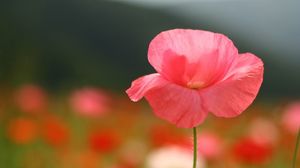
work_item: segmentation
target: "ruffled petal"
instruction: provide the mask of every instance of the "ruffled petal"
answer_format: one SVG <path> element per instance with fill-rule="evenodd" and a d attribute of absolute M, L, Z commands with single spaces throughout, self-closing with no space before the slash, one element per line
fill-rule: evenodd
<path fill-rule="evenodd" d="M 263 62 L 259 58 L 254 55 L 250 53 L 245 53 L 247 54 L 242 54 L 236 59 L 234 61 L 228 72 L 225 76 L 223 80 L 216 84 L 212 86 L 202 90 L 200 92 L 205 102 L 205 108 L 206 108 L 215 115 L 219 117 L 234 117 L 238 115 L 244 111 L 253 101 L 257 95 L 263 80 L 263 73 L 264 69 L 263 66 Z"/>
<path fill-rule="evenodd" d="M 150 63 L 156 70 L 159 73 L 167 79 L 177 84 L 186 86 L 189 83 L 201 83 L 206 86 L 210 85 L 224 77 L 234 58 L 238 56 L 237 50 L 231 40 L 221 34 L 213 33 L 208 31 L 184 29 L 175 29 L 160 33 L 150 42 L 148 53 L 148 59 Z"/>
<path fill-rule="evenodd" d="M 168 84 L 151 90 L 146 93 L 145 96 L 150 105 L 157 116 L 170 122 L 177 125 L 179 127 L 187 128 L 191 128 L 200 124 L 203 122 L 207 115 L 208 111 L 203 108 L 203 101 L 199 94 L 197 90 L 188 89 L 172 83 L 168 83 Z"/>
<path fill-rule="evenodd" d="M 154 88 L 163 86 L 167 84 L 167 82 L 163 79 L 162 78 L 160 74 L 156 73 L 152 74 L 150 74 L 139 78 L 133 81 L 130 88 L 126 90 L 126 92 L 131 100 L 135 102 L 139 101 L 145 94 L 145 93 Z"/>
<path fill-rule="evenodd" d="M 146 98 L 152 108 L 154 112 L 157 116 L 170 122 L 177 125 L 178 127 L 189 128 L 193 127 L 203 122 L 207 115 L 208 111 L 203 108 L 203 102 L 198 91 L 191 89 L 185 88 L 170 82 L 166 80 L 159 74 L 155 73 L 141 77 L 134 81 L 133 81 L 131 86 L 126 92 L 132 101 L 137 101 L 144 97 Z"/>

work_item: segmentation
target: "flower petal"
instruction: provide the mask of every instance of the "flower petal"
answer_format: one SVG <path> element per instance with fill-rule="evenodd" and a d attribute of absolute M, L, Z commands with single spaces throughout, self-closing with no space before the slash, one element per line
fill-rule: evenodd
<path fill-rule="evenodd" d="M 172 83 L 168 83 L 168 84 L 151 90 L 144 95 L 157 116 L 170 122 L 177 125 L 179 127 L 187 128 L 191 128 L 202 123 L 207 115 L 208 111 L 203 108 L 202 103 L 202 99 L 199 94 L 197 90 L 188 89 Z"/>
<path fill-rule="evenodd" d="M 254 55 L 250 53 L 245 53 L 236 58 L 223 80 L 213 86 L 207 88 L 200 91 L 200 93 L 205 101 L 205 106 L 208 110 L 214 114 L 219 117 L 235 117 L 241 113 L 252 103 L 256 96 L 263 80 L 263 62 L 259 58 Z"/>
<path fill-rule="evenodd" d="M 144 95 L 147 100 L 157 116 L 170 122 L 177 125 L 179 127 L 190 128 L 195 126 L 203 122 L 207 115 L 208 111 L 202 108 L 202 100 L 198 91 L 182 87 L 178 85 L 172 83 L 166 80 L 159 74 L 155 73 L 141 77 L 134 81 L 133 81 L 131 86 L 126 92 L 129 96 L 132 101 L 139 101 Z"/>
<path fill-rule="evenodd" d="M 148 53 L 148 59 L 150 63 L 156 70 L 159 73 L 167 79 L 180 85 L 185 85 L 189 82 L 198 82 L 208 85 L 221 79 L 226 73 L 234 58 L 238 56 L 237 50 L 230 39 L 223 35 L 207 31 L 184 29 L 175 29 L 173 30 L 165 31 L 156 36 L 150 43 Z"/>
<path fill-rule="evenodd" d="M 140 100 L 145 94 L 148 91 L 158 86 L 163 86 L 167 84 L 167 82 L 161 78 L 160 74 L 156 73 L 148 75 L 139 78 L 132 82 L 131 86 L 130 88 L 126 90 L 126 92 L 132 101 L 136 102 Z"/>

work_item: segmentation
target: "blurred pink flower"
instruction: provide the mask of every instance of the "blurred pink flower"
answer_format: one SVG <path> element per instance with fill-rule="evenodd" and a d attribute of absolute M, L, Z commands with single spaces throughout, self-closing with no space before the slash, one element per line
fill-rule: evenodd
<path fill-rule="evenodd" d="M 263 62 L 257 57 L 250 53 L 239 54 L 232 41 L 222 34 L 214 33 L 207 31 L 183 29 L 175 29 L 160 33 L 150 42 L 148 53 L 148 60 L 158 73 L 143 76 L 132 82 L 131 87 L 126 91 L 132 101 L 137 101 L 144 97 L 146 98 L 157 116 L 181 127 L 189 128 L 194 127 L 202 123 L 205 119 L 209 111 L 219 117 L 235 117 L 244 111 L 253 101 L 257 94 L 263 79 Z"/>
<path fill-rule="evenodd" d="M 300 102 L 295 102 L 290 104 L 286 107 L 286 108 L 282 117 L 282 123 L 285 129 L 292 133 L 294 133 L 296 134 L 300 128 Z"/>
<path fill-rule="evenodd" d="M 34 113 L 38 113 L 43 112 L 46 110 L 48 101 L 47 98 L 47 96 L 44 90 L 41 88 L 37 86 L 31 85 L 27 85 L 23 86 L 17 91 L 16 96 L 16 102 L 19 107 L 23 112 Z"/>
<path fill-rule="evenodd" d="M 279 131 L 275 124 L 275 123 L 270 120 L 262 118 L 256 118 L 251 122 L 250 123 L 248 133 L 249 137 L 251 138 L 258 143 L 268 145 L 273 144 L 271 145 L 275 145 L 278 141 L 279 135 Z"/>
<path fill-rule="evenodd" d="M 109 98 L 107 94 L 103 91 L 99 89 L 91 88 L 86 88 L 79 90 L 75 91 L 71 97 L 70 102 L 72 107 L 74 111 L 84 116 L 89 117 L 94 117 L 101 116 L 106 113 L 109 109 Z"/>
<path fill-rule="evenodd" d="M 217 159 L 222 153 L 223 149 L 223 143 L 221 138 L 217 135 L 211 132 L 202 132 L 198 137 L 198 150 L 199 154 L 203 156 L 206 159 L 210 160 Z"/>

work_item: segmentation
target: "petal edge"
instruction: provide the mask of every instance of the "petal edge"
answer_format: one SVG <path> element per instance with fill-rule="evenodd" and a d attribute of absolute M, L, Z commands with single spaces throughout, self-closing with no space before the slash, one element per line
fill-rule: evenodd
<path fill-rule="evenodd" d="M 164 85 L 167 83 L 161 78 L 160 74 L 156 73 L 152 74 L 140 77 L 132 82 L 131 87 L 126 90 L 126 92 L 130 99 L 135 102 L 139 101 L 149 90 L 160 85 Z"/>
<path fill-rule="evenodd" d="M 263 80 L 263 73 L 264 69 L 262 60 L 250 53 L 246 53 L 240 55 L 238 59 L 234 62 L 224 80 L 200 92 L 200 94 L 204 97 L 205 101 L 206 108 L 216 116 L 229 118 L 234 117 L 242 113 L 254 100 L 257 95 Z"/>

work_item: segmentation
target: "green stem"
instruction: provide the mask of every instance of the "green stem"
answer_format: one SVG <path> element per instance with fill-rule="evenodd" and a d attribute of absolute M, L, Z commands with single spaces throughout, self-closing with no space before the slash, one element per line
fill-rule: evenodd
<path fill-rule="evenodd" d="M 193 144 L 194 148 L 193 152 L 194 150 L 193 159 L 193 168 L 196 168 L 197 160 L 197 143 L 198 145 L 197 138 L 197 130 L 195 126 L 193 129 L 193 135 L 194 143 Z"/>
<path fill-rule="evenodd" d="M 296 145 L 293 158 L 293 168 L 296 168 L 296 163 L 298 150 L 299 146 L 300 138 L 300 127 L 298 130 L 297 140 L 296 141 Z"/>

